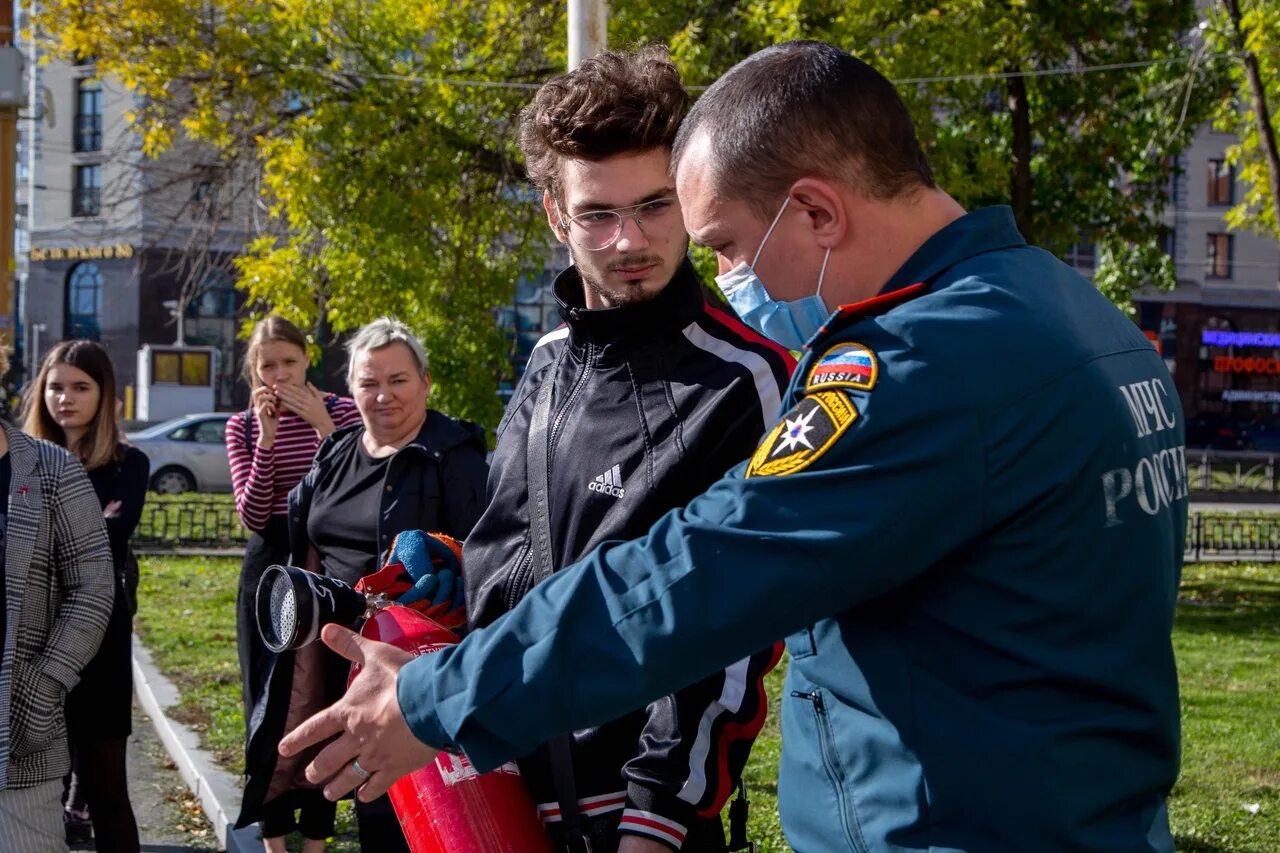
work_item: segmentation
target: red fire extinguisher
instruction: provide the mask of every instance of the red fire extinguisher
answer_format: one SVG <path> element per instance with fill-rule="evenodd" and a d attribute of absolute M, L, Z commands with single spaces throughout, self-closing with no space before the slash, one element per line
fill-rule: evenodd
<path fill-rule="evenodd" d="M 412 853 L 552 853 L 552 847 L 533 802 L 514 762 L 482 775 L 464 757 L 441 752 L 432 764 L 406 775 L 391 785 L 388 794 Z M 382 596 L 362 593 L 342 582 L 292 567 L 273 566 L 265 572 L 258 588 L 257 605 L 260 630 L 268 647 L 276 651 L 299 647 L 315 639 L 324 623 L 350 624 L 363 615 L 368 616 L 359 633 L 367 638 L 388 643 L 417 655 L 431 653 L 460 641 L 456 634 L 413 609 L 388 603 Z M 359 670 L 353 665 L 351 679 Z"/>
<path fill-rule="evenodd" d="M 388 793 L 412 852 L 420 853 L 551 853 L 552 849 L 535 806 L 513 761 L 481 775 L 464 756 L 441 752 L 432 764 L 413 772 L 392 784 Z M 431 653 L 458 642 L 457 635 L 410 608 L 390 606 L 376 610 L 359 631 L 363 636 L 391 644 L 417 655 Z M 358 669 L 353 665 L 352 679 Z"/>

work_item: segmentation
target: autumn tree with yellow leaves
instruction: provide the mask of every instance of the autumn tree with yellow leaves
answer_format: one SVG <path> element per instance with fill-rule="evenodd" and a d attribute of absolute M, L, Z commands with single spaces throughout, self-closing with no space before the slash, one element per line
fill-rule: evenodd
<path fill-rule="evenodd" d="M 405 0 L 43 0 L 36 24 L 43 41 L 57 56 L 94 56 L 101 73 L 118 78 L 139 97 L 134 121 L 147 154 L 161 153 L 183 136 L 212 147 L 225 162 L 248 163 L 260 174 L 268 226 L 238 261 L 242 285 L 258 306 L 271 306 L 325 337 L 386 313 L 398 314 L 420 332 L 432 353 L 438 406 L 493 426 L 501 411 L 494 385 L 509 371 L 510 345 L 494 320 L 497 307 L 509 304 L 518 277 L 546 262 L 547 236 L 540 206 L 527 186 L 516 143 L 516 117 L 538 84 L 564 68 L 565 4 L 535 0 L 476 2 Z M 1193 0 L 1057 0 L 993 4 L 980 0 L 689 0 L 615 0 L 610 6 L 610 44 L 666 43 L 691 86 L 704 86 L 753 50 L 796 36 L 827 39 L 866 59 L 900 85 L 941 183 L 966 206 L 1011 202 L 1026 236 L 1058 253 L 1074 243 L 1094 243 L 1101 249 L 1095 282 L 1120 305 L 1142 284 L 1173 285 L 1173 264 L 1162 249 L 1162 214 L 1177 157 L 1223 92 L 1224 65 L 1198 38 Z"/>
<path fill-rule="evenodd" d="M 548 33 L 564 24 L 554 9 L 539 3 L 460 4 L 406 0 L 205 0 L 47 0 L 40 4 L 36 31 L 56 56 L 94 56 L 99 74 L 113 76 L 137 95 L 133 120 L 147 155 L 159 155 L 183 137 L 208 145 L 225 161 L 257 163 L 269 225 L 237 262 L 243 287 L 260 308 L 269 306 L 321 335 L 352 329 L 382 314 L 395 314 L 416 328 L 432 354 L 436 406 L 493 426 L 501 409 L 494 385 L 509 369 L 509 344 L 494 321 L 494 308 L 509 301 L 517 276 L 546 257 L 539 208 L 520 201 L 523 172 L 515 142 L 514 119 L 531 92 L 521 86 L 545 80 L 563 64 L 563 54 L 548 48 Z"/>

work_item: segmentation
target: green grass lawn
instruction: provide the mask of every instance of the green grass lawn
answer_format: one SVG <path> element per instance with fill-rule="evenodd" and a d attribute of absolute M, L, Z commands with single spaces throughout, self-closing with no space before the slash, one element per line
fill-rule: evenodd
<path fill-rule="evenodd" d="M 1273 853 L 1280 850 L 1280 565 L 1218 564 L 1186 567 L 1174 638 L 1179 665 L 1183 705 L 1183 771 L 1169 804 L 1178 850 L 1187 853 Z M 241 773 L 242 716 L 234 632 L 234 608 L 239 561 L 225 558 L 147 558 L 143 559 L 137 628 L 159 665 L 178 686 L 183 699 L 172 715 L 201 732 L 208 747 L 231 772 Z M 776 814 L 776 777 L 780 748 L 777 710 L 782 684 L 781 669 L 767 679 L 772 712 L 746 770 L 751 802 L 751 836 L 762 853 L 787 850 Z M 359 850 L 348 807 L 340 807 L 336 853 Z"/>
<path fill-rule="evenodd" d="M 1200 853 L 1223 851 L 1261 853 L 1280 850 L 1280 566 L 1209 564 L 1186 567 L 1174 636 L 1182 691 L 1183 749 L 1181 774 L 1169 806 L 1179 850 Z"/>
<path fill-rule="evenodd" d="M 235 608 L 240 559 L 227 558 L 161 557 L 140 557 L 140 579 L 135 630 L 152 653 L 158 667 L 176 684 L 182 699 L 169 715 L 200 733 L 205 745 L 228 770 L 239 775 L 243 770 L 243 715 L 235 630 Z"/>

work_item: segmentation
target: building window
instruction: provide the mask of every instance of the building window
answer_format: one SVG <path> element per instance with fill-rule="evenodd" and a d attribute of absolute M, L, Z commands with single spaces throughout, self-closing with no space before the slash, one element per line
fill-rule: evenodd
<path fill-rule="evenodd" d="M 213 367 L 216 402 L 220 405 L 229 405 L 233 398 L 237 379 L 235 355 L 237 300 L 234 278 L 226 270 L 210 271 L 206 280 L 185 304 L 185 320 L 184 335 L 187 343 L 217 348 L 218 354 Z"/>
<path fill-rule="evenodd" d="M 188 314 L 197 318 L 210 318 L 222 320 L 234 320 L 236 315 L 236 293 L 234 281 L 228 274 L 214 274 L 201 291 L 197 299 L 188 304 Z"/>
<path fill-rule="evenodd" d="M 211 354 L 206 351 L 152 351 L 152 383 L 160 383 L 208 387 L 211 383 Z"/>
<path fill-rule="evenodd" d="M 1168 178 L 1162 190 L 1162 194 L 1166 203 L 1176 207 L 1179 200 L 1179 178 L 1182 173 L 1181 165 L 1178 157 L 1170 156 L 1165 159 L 1165 165 L 1168 170 Z"/>
<path fill-rule="evenodd" d="M 70 339 L 98 340 L 100 336 L 100 312 L 103 278 L 99 266 L 90 262 L 83 262 L 72 267 L 68 274 L 66 288 L 67 315 L 66 320 L 66 337 Z"/>
<path fill-rule="evenodd" d="M 99 215 L 101 210 L 101 164 L 96 164 L 75 166 L 72 205 L 72 215 L 76 217 L 87 217 Z"/>
<path fill-rule="evenodd" d="M 212 180 L 207 178 L 196 181 L 192 185 L 190 212 L 195 218 L 211 219 L 218 213 L 218 185 Z"/>
<path fill-rule="evenodd" d="M 1072 244 L 1064 255 L 1063 260 L 1072 267 L 1092 270 L 1096 268 L 1096 245 L 1090 241 Z"/>
<path fill-rule="evenodd" d="M 1212 206 L 1228 206 L 1234 203 L 1234 169 L 1225 159 L 1211 159 L 1208 163 L 1207 203 Z"/>
<path fill-rule="evenodd" d="M 103 103 L 103 95 L 101 81 L 85 78 L 76 81 L 76 110 L 74 133 L 74 151 L 79 152 L 89 152 L 98 151 L 102 149 Z"/>
<path fill-rule="evenodd" d="M 1215 279 L 1228 279 L 1232 278 L 1233 235 L 1220 233 L 1209 233 L 1207 237 L 1206 266 L 1206 278 Z"/>

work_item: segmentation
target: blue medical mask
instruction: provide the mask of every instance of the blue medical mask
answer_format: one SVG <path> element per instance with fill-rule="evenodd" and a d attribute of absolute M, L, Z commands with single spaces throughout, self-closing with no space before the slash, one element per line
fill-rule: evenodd
<path fill-rule="evenodd" d="M 751 263 L 740 265 L 715 279 L 730 305 L 745 324 L 790 350 L 800 350 L 819 330 L 831 314 L 820 296 L 825 270 L 830 253 L 828 249 L 823 262 L 815 294 L 793 301 L 784 302 L 772 299 L 754 269 L 766 242 L 779 221 L 789 201 L 789 196 L 783 203 L 766 233 Z"/>

